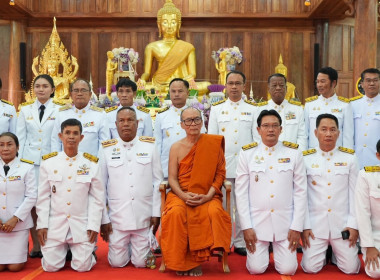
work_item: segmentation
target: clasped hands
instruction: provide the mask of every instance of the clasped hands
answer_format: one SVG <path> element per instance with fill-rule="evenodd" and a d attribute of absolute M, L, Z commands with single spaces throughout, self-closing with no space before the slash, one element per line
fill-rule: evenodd
<path fill-rule="evenodd" d="M 212 198 L 213 197 L 209 194 L 198 194 L 190 192 L 184 192 L 181 196 L 180 198 L 186 203 L 186 205 L 194 207 L 201 205 L 211 200 Z"/>
<path fill-rule="evenodd" d="M 0 219 L 0 231 L 2 231 L 6 233 L 8 233 L 12 232 L 14 228 L 17 224 L 18 222 L 18 218 L 15 216 L 14 216 L 7 221 L 3 223 Z"/>

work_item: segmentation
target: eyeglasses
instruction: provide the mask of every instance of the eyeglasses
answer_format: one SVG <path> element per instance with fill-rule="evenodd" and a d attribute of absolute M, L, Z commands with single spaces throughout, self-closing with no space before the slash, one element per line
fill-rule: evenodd
<path fill-rule="evenodd" d="M 281 126 L 278 124 L 274 124 L 272 125 L 268 124 L 264 124 L 260 126 L 262 129 L 267 130 L 271 129 L 275 130 L 279 128 Z"/>
<path fill-rule="evenodd" d="M 241 86 L 245 83 L 241 82 L 227 82 L 227 85 L 232 87 L 232 86 L 236 85 L 234 86 Z"/>
<path fill-rule="evenodd" d="M 377 78 L 373 79 L 364 79 L 364 82 L 369 84 L 374 83 L 378 83 L 379 81 L 379 79 Z"/>
<path fill-rule="evenodd" d="M 186 119 L 181 121 L 187 126 L 191 126 L 194 121 L 195 126 L 196 125 L 198 125 L 202 122 L 202 118 L 201 117 L 197 117 L 192 119 Z"/>
<path fill-rule="evenodd" d="M 85 93 L 89 92 L 89 90 L 84 88 L 80 88 L 82 89 L 73 89 L 72 92 L 77 93 L 81 92 L 79 93 Z"/>

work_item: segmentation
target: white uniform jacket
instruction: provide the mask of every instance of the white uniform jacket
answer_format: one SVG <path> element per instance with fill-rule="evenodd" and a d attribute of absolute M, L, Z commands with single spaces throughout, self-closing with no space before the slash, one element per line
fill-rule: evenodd
<path fill-rule="evenodd" d="M 51 158 L 41 161 L 38 191 L 38 197 L 36 208 L 38 217 L 37 224 L 37 229 L 48 228 L 48 239 L 52 239 L 61 242 L 65 242 L 68 231 L 70 230 L 73 237 L 74 243 L 78 243 L 88 241 L 87 230 L 91 230 L 99 232 L 104 204 L 104 185 L 101 179 L 101 175 L 98 163 L 91 161 L 85 157 L 83 153 L 78 153 L 76 157 L 70 159 L 63 151 L 54 157 L 55 153 L 50 154 Z"/>
<path fill-rule="evenodd" d="M 27 229 L 33 227 L 33 222 L 30 211 L 35 205 L 37 198 L 37 186 L 34 169 L 32 164 L 23 162 L 16 158 L 9 164 L 10 169 L 6 177 L 3 168 L 3 163 L 0 159 L 0 220 L 4 223 L 14 216 L 18 217 L 22 221 L 19 221 L 13 231 L 17 231 Z"/>
<path fill-rule="evenodd" d="M 377 142 L 380 138 L 380 93 L 375 98 L 368 98 L 366 95 L 359 99 L 355 98 L 352 98 L 356 100 L 351 101 L 351 105 L 353 110 L 355 132 L 354 136 L 355 152 L 358 158 L 359 162 L 359 167 L 363 168 L 364 166 L 375 165 L 379 162 L 378 161 L 375 155 L 376 153 L 376 146 Z"/>
<path fill-rule="evenodd" d="M 223 102 L 217 102 L 211 107 L 210 116 L 208 127 L 208 133 L 211 134 L 223 135 L 225 139 L 225 148 L 226 170 L 226 178 L 236 178 L 236 168 L 240 150 L 242 146 L 252 142 L 254 139 L 255 116 L 258 109 L 253 105 L 247 102 L 242 99 L 236 103 L 228 99 Z"/>
<path fill-rule="evenodd" d="M 186 133 L 181 127 L 180 115 L 183 110 L 188 107 L 187 105 L 181 108 L 177 108 L 173 106 L 166 108 L 157 114 L 155 122 L 154 135 L 159 154 L 161 159 L 161 163 L 165 178 L 169 177 L 168 176 L 168 166 L 169 154 L 172 144 L 187 136 Z M 201 130 L 201 134 L 205 132 L 204 123 Z"/>
<path fill-rule="evenodd" d="M 367 172 L 364 170 L 360 170 L 356 186 L 355 202 L 358 227 L 360 238 L 360 245 L 363 247 L 373 247 L 380 248 L 380 166 L 377 166 L 377 171 Z"/>
<path fill-rule="evenodd" d="M 271 98 L 266 106 L 260 107 L 256 117 L 258 117 L 262 110 L 274 110 L 278 112 L 282 120 L 282 131 L 279 138 L 279 141 L 286 141 L 299 144 L 299 150 L 302 151 L 307 148 L 307 136 L 305 126 L 304 112 L 300 102 L 289 102 L 288 100 L 284 99 L 281 105 L 277 105 Z M 257 132 L 257 122 L 255 122 L 255 130 L 256 136 L 254 140 L 257 141 L 261 141 Z"/>
<path fill-rule="evenodd" d="M 150 110 L 148 109 L 143 109 L 139 106 L 140 107 L 133 105 L 129 107 L 135 109 L 138 122 L 137 136 L 153 136 L 152 120 L 151 117 L 150 113 L 144 110 Z M 107 121 L 110 131 L 111 137 L 112 139 L 120 137 L 119 136 L 115 123 L 116 119 L 116 116 L 119 109 L 123 107 L 123 106 L 119 105 L 121 106 L 115 106 L 108 109 L 106 109 L 107 117 Z"/>
<path fill-rule="evenodd" d="M 106 194 L 109 210 L 108 214 L 106 209 L 103 210 L 102 224 L 112 223 L 113 228 L 124 231 L 127 230 L 135 230 L 149 227 L 151 217 L 160 217 L 161 200 L 160 195 L 159 186 L 163 179 L 163 174 L 159 156 L 153 138 L 149 137 L 140 137 L 136 136 L 131 142 L 125 142 L 119 138 L 103 142 L 103 147 L 100 152 L 100 160 L 103 180 L 106 182 Z"/>
<path fill-rule="evenodd" d="M 308 211 L 305 217 L 304 229 L 311 229 L 317 238 L 326 239 L 333 238 L 331 239 L 341 238 L 341 232 L 347 227 L 357 229 L 354 200 L 355 188 L 358 172 L 357 157 L 353 154 L 340 151 L 337 147 L 329 152 L 323 152 L 319 147 L 311 150 L 305 151 L 304 159 L 307 173 L 308 195 Z"/>
<path fill-rule="evenodd" d="M 79 151 L 89 153 L 96 156 L 101 146 L 101 142 L 111 138 L 107 122 L 107 116 L 103 109 L 88 104 L 86 107 L 80 110 L 71 105 L 67 105 L 60 108 L 55 121 L 51 139 L 51 151 L 62 151 L 62 143 L 57 135 L 61 130 L 61 123 L 70 118 L 78 119 L 82 124 L 84 137 L 79 146 Z"/>
<path fill-rule="evenodd" d="M 242 230 L 253 228 L 259 241 L 281 241 L 287 238 L 289 230 L 302 231 L 306 209 L 307 197 L 306 174 L 303 160 L 301 152 L 296 149 L 289 148 L 279 141 L 276 145 L 270 148 L 261 143 L 255 148 L 256 143 L 244 146 L 240 153 L 235 184 L 235 192 L 238 211 Z"/>
<path fill-rule="evenodd" d="M 16 132 L 16 128 L 17 116 L 15 108 L 11 102 L 1 99 L 0 104 L 0 134 L 4 132 L 11 132 L 15 134 Z"/>
<path fill-rule="evenodd" d="M 338 146 L 343 146 L 352 149 L 354 145 L 353 139 L 354 135 L 354 128 L 352 108 L 350 104 L 348 99 L 338 96 L 335 94 L 329 98 L 325 98 L 321 95 L 311 97 L 305 100 L 306 101 L 304 110 L 305 118 L 306 133 L 308 137 L 308 148 L 314 148 L 319 146 L 318 141 L 314 133 L 316 126 L 316 120 L 318 115 L 326 113 L 332 114 L 337 117 L 339 125 L 340 134 L 336 144 Z"/>
<path fill-rule="evenodd" d="M 17 123 L 16 135 L 18 136 L 20 146 L 19 153 L 19 157 L 23 157 L 34 161 L 34 165 L 39 165 L 41 160 L 41 156 L 51 152 L 51 136 L 58 110 L 62 106 L 55 104 L 50 100 L 44 105 L 46 106 L 41 123 L 39 119 L 39 110 L 38 102 L 36 101 L 21 108 Z"/>

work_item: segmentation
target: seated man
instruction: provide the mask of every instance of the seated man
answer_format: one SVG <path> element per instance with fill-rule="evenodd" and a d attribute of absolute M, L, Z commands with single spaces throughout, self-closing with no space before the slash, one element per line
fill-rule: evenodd
<path fill-rule="evenodd" d="M 170 151 L 168 179 L 171 190 L 168 194 L 162 217 L 162 228 L 161 247 L 165 263 L 168 268 L 176 270 L 178 275 L 202 276 L 201 263 L 209 259 L 212 250 L 229 251 L 231 236 L 231 220 L 228 214 L 223 209 L 221 187 L 225 178 L 224 140 L 223 136 L 201 134 L 202 120 L 200 112 L 193 108 L 185 108 L 181 114 L 181 126 L 186 132 L 186 137 L 173 144 Z"/>

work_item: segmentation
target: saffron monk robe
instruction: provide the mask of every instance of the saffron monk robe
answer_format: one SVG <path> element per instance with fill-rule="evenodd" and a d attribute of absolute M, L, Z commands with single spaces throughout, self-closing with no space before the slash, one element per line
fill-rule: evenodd
<path fill-rule="evenodd" d="M 181 114 L 181 126 L 186 132 L 186 137 L 173 144 L 170 151 L 169 160 L 169 174 L 168 179 L 171 190 L 168 194 L 162 217 L 162 228 L 161 247 L 166 267 L 177 271 L 178 275 L 202 276 L 201 263 L 208 260 L 213 250 L 229 251 L 231 236 L 231 220 L 227 212 L 223 211 L 221 187 L 225 178 L 224 140 L 223 136 L 201 134 L 202 122 L 201 113 L 196 109 L 190 107 L 183 110 Z"/>

